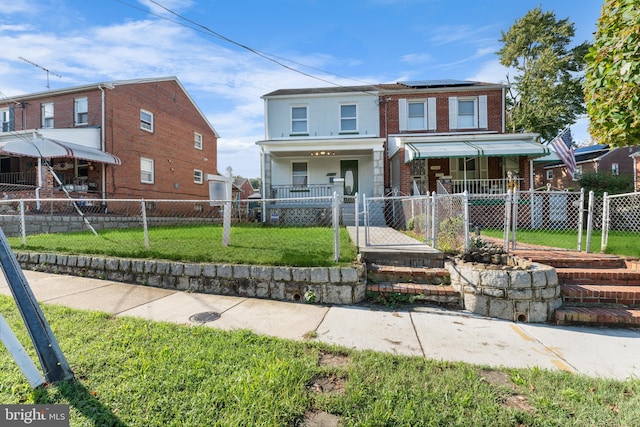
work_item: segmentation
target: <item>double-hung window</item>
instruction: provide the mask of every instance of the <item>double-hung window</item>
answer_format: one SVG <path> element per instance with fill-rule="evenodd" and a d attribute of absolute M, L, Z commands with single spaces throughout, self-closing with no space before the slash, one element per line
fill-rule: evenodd
<path fill-rule="evenodd" d="M 619 164 L 617 163 L 612 163 L 611 167 L 611 171 L 612 175 L 619 175 Z"/>
<path fill-rule="evenodd" d="M 194 169 L 194 183 L 199 184 L 203 184 L 203 171 L 198 169 Z"/>
<path fill-rule="evenodd" d="M 42 128 L 54 128 L 54 102 L 50 102 L 41 104 L 42 116 Z"/>
<path fill-rule="evenodd" d="M 154 182 L 154 160 L 149 158 L 141 157 L 140 160 L 140 178 L 142 183 L 153 184 Z"/>
<path fill-rule="evenodd" d="M 0 110 L 0 132 L 9 132 L 15 130 L 14 124 L 14 107 L 9 108 Z"/>
<path fill-rule="evenodd" d="M 399 112 L 398 110 L 399 120 L 399 131 L 434 131 L 437 129 L 436 110 L 436 97 L 430 97 L 425 99 L 408 99 L 402 98 L 398 100 Z"/>
<path fill-rule="evenodd" d="M 201 134 L 194 132 L 194 147 L 199 150 L 202 150 L 203 148 L 203 138 L 202 134 Z"/>
<path fill-rule="evenodd" d="M 450 129 L 484 129 L 488 128 L 487 99 L 487 95 L 482 95 L 475 97 L 453 97 L 449 98 L 449 125 Z"/>
<path fill-rule="evenodd" d="M 357 104 L 344 104 L 340 106 L 340 132 L 347 133 L 357 133 Z"/>
<path fill-rule="evenodd" d="M 153 132 L 154 130 L 154 118 L 153 113 L 150 112 L 142 109 L 140 111 L 140 128 L 149 132 Z"/>
<path fill-rule="evenodd" d="M 291 109 L 291 134 L 308 134 L 308 123 L 307 106 L 293 106 Z"/>
<path fill-rule="evenodd" d="M 307 162 L 293 162 L 292 165 L 292 183 L 294 187 L 303 187 L 307 186 Z"/>
<path fill-rule="evenodd" d="M 458 128 L 478 128 L 477 119 L 477 103 L 475 99 L 458 99 Z"/>
<path fill-rule="evenodd" d="M 425 102 L 408 102 L 407 109 L 407 125 L 409 130 L 421 130 L 426 128 L 425 123 Z"/>
<path fill-rule="evenodd" d="M 74 100 L 74 119 L 75 125 L 84 125 L 88 124 L 88 102 L 87 98 L 78 98 Z"/>

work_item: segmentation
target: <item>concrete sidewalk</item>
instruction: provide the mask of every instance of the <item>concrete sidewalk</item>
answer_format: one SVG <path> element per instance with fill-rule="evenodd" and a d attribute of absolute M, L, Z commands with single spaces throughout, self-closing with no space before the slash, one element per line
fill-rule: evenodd
<path fill-rule="evenodd" d="M 459 361 L 495 367 L 537 367 L 607 378 L 623 379 L 640 377 L 640 331 L 578 327 L 560 327 L 543 324 L 524 324 L 480 317 L 463 311 L 450 311 L 438 308 L 418 307 L 394 311 L 375 306 L 328 306 L 182 292 L 81 277 L 49 274 L 25 270 L 25 275 L 37 299 L 42 303 L 59 305 L 86 310 L 98 310 L 120 316 L 134 316 L 156 321 L 165 321 L 183 324 L 196 324 L 189 317 L 204 312 L 220 313 L 219 319 L 201 325 L 228 330 L 244 328 L 263 334 L 284 338 L 302 340 L 310 332 L 315 331 L 319 341 L 356 349 L 364 349 L 450 361 Z M 0 294 L 12 295 L 3 277 L 0 281 Z"/>

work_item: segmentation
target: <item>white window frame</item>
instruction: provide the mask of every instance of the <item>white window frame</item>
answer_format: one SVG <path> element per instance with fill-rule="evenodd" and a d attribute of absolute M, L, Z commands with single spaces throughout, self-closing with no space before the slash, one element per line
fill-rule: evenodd
<path fill-rule="evenodd" d="M 41 124 L 42 128 L 54 128 L 54 102 L 46 102 L 41 104 L 42 120 Z"/>
<path fill-rule="evenodd" d="M 0 133 L 3 132 L 13 131 L 11 124 L 12 123 L 11 116 L 11 111 L 10 107 L 5 109 L 0 109 Z"/>
<path fill-rule="evenodd" d="M 291 162 L 291 181 L 293 186 L 299 188 L 307 187 L 308 183 L 308 162 Z M 295 169 L 295 165 L 304 165 L 304 171 L 300 170 L 296 171 Z M 302 183 L 300 181 L 302 177 Z"/>
<path fill-rule="evenodd" d="M 340 133 L 358 133 L 358 107 L 357 103 L 346 102 L 340 104 Z M 343 107 L 350 107 L 354 107 L 355 111 L 354 116 L 347 116 L 343 115 Z M 345 122 L 354 123 L 353 129 L 345 129 L 344 126 Z"/>
<path fill-rule="evenodd" d="M 140 109 L 140 127 L 141 129 L 151 133 L 155 132 L 154 131 L 154 116 L 152 112 L 142 109 Z"/>
<path fill-rule="evenodd" d="M 550 169 L 546 171 L 546 180 L 552 180 L 553 178 L 553 171 L 554 170 Z"/>
<path fill-rule="evenodd" d="M 407 100 L 407 130 L 423 130 L 427 128 L 426 124 L 427 110 L 427 104 L 423 101 L 417 101 Z M 422 115 L 412 115 L 411 110 L 412 105 L 422 105 Z"/>
<path fill-rule="evenodd" d="M 82 98 L 78 98 L 74 99 L 74 123 L 76 126 L 81 125 L 88 125 L 88 98 L 84 97 Z"/>
<path fill-rule="evenodd" d="M 431 131 L 437 130 L 436 105 L 436 97 L 430 97 L 425 99 L 408 99 L 402 98 L 398 100 L 399 130 L 402 131 L 413 131 L 417 130 L 424 131 L 424 130 Z M 410 104 L 423 104 L 423 113 L 422 120 L 420 120 L 420 116 L 413 116 L 409 117 Z"/>
<path fill-rule="evenodd" d="M 470 98 L 466 97 L 458 98 L 458 108 L 457 121 L 458 119 L 457 128 L 460 129 L 474 129 L 478 128 L 478 101 L 476 97 Z M 471 103 L 473 111 L 469 114 L 467 113 L 463 114 L 460 107 L 462 103 Z M 470 125 L 466 125 L 469 120 L 471 121 Z"/>
<path fill-rule="evenodd" d="M 577 165 L 575 170 L 574 173 L 573 181 L 575 181 L 579 180 L 582 176 L 583 172 L 583 168 L 582 165 Z"/>
<path fill-rule="evenodd" d="M 155 175 L 154 172 L 154 160 L 146 157 L 140 157 L 140 177 L 141 183 L 148 184 L 154 184 Z"/>
<path fill-rule="evenodd" d="M 612 163 L 611 166 L 611 171 L 612 175 L 619 175 L 619 164 L 617 163 Z"/>
<path fill-rule="evenodd" d="M 194 133 L 194 147 L 199 150 L 202 150 L 203 148 L 203 138 L 202 134 L 195 132 Z"/>
<path fill-rule="evenodd" d="M 194 183 L 199 184 L 203 184 L 203 171 L 198 169 L 194 169 Z"/>
<path fill-rule="evenodd" d="M 291 135 L 309 135 L 309 111 L 307 105 L 292 105 L 290 110 L 291 118 Z M 305 113 L 305 118 L 294 118 L 294 109 L 304 109 Z M 295 129 L 295 124 L 300 124 L 304 122 L 304 131 Z"/>
<path fill-rule="evenodd" d="M 460 129 L 464 130 L 469 129 L 488 129 L 488 112 L 487 95 L 482 95 L 475 97 L 466 96 L 462 97 L 449 97 L 449 126 L 450 130 L 455 130 Z M 471 126 L 470 128 L 467 123 L 461 123 L 460 104 L 462 102 L 473 102 L 473 114 Z M 471 117 L 471 113 L 467 115 L 463 115 L 463 117 Z"/>

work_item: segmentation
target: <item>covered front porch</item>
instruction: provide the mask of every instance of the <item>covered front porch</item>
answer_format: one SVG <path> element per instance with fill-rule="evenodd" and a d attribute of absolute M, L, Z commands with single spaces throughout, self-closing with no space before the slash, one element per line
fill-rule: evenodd
<path fill-rule="evenodd" d="M 391 187 L 402 194 L 424 194 L 436 192 L 460 193 L 466 191 L 471 194 L 494 194 L 503 193 L 511 189 L 528 189 L 533 183 L 531 160 L 549 153 L 549 149 L 537 142 L 538 134 L 508 134 L 486 133 L 482 134 L 411 135 L 394 135 L 389 137 L 389 156 L 391 163 Z"/>

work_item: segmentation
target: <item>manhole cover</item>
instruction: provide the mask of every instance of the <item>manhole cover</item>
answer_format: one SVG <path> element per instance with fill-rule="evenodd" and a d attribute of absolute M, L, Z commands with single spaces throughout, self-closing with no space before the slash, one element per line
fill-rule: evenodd
<path fill-rule="evenodd" d="M 196 314 L 192 315 L 189 319 L 191 322 L 198 323 L 205 323 L 209 322 L 214 321 L 220 318 L 220 314 L 215 312 L 203 312 Z"/>

